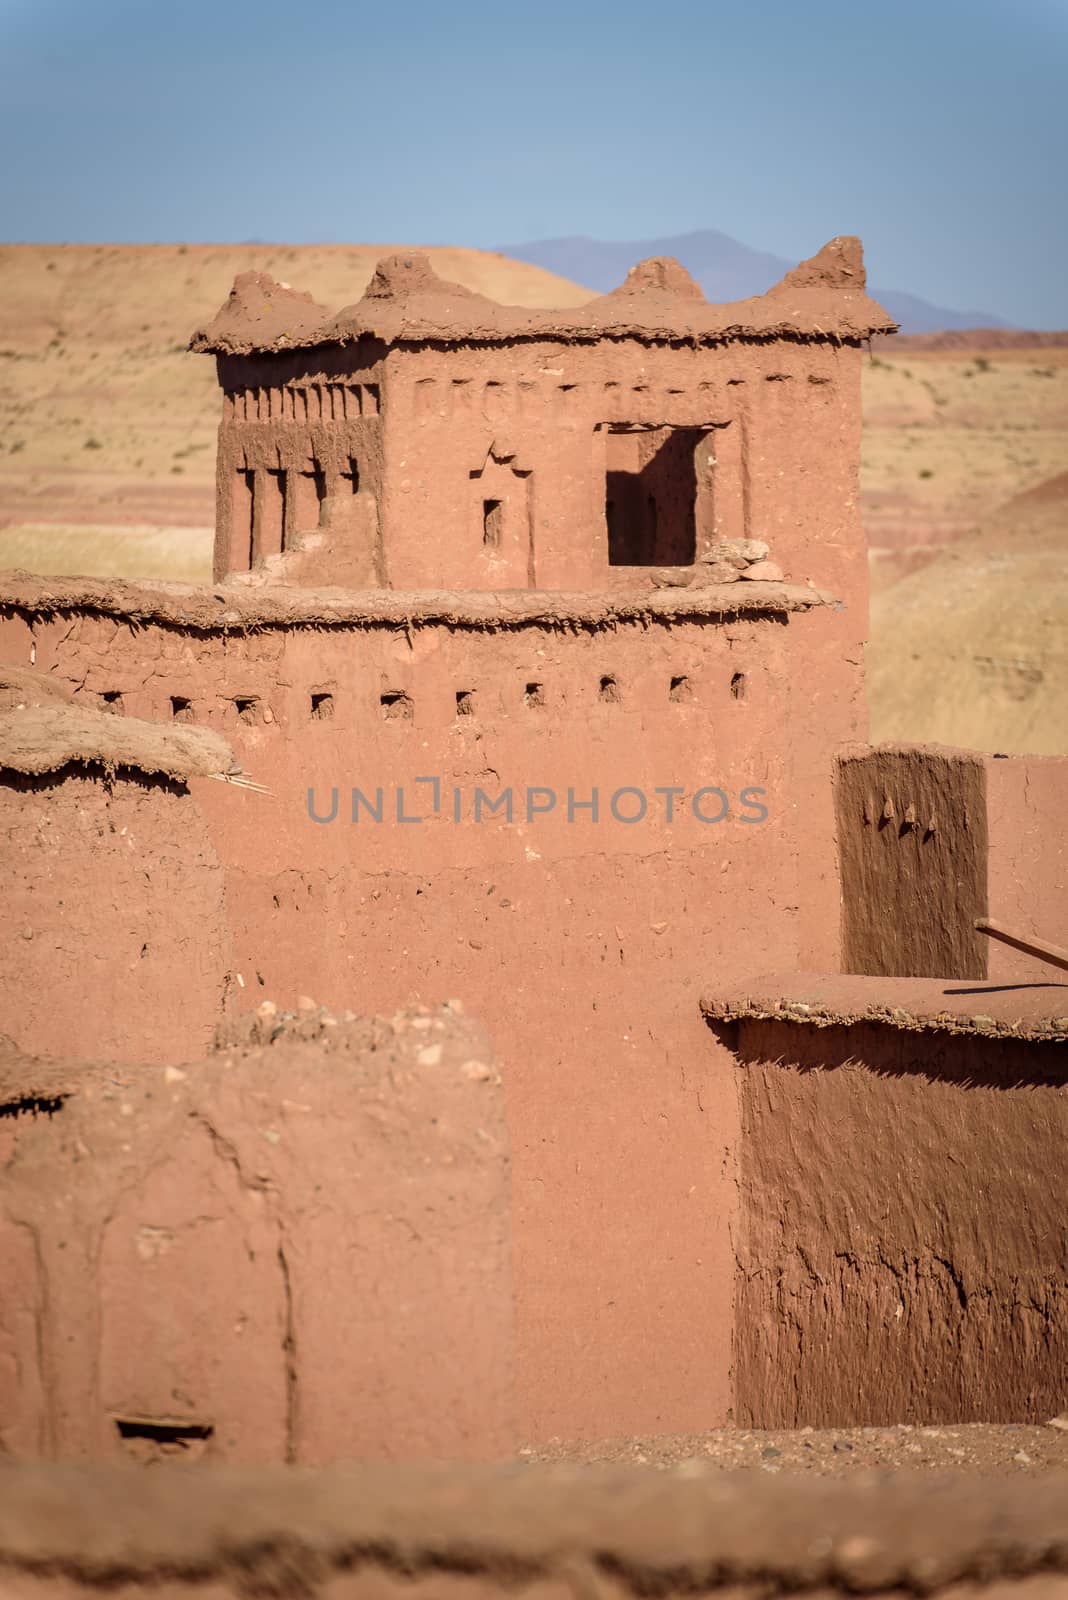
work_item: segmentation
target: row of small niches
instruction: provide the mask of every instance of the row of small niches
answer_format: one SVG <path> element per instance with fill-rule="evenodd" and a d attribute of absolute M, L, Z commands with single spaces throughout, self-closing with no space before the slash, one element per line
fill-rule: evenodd
<path fill-rule="evenodd" d="M 380 715 L 385 720 L 413 720 L 414 700 L 405 690 L 383 691 L 379 698 Z M 274 718 L 257 696 L 237 696 L 230 702 L 234 718 L 243 725 L 252 726 Z M 308 716 L 310 721 L 331 721 L 335 713 L 335 696 L 329 691 L 311 692 L 308 699 Z M 695 699 L 693 684 L 687 675 L 676 675 L 669 679 L 666 698 L 671 704 L 687 704 Z M 614 675 L 601 675 L 598 685 L 598 700 L 605 705 L 618 706 L 624 704 L 624 694 L 619 680 Z M 174 695 L 169 698 L 170 717 L 173 721 L 192 722 L 197 720 L 196 705 L 191 697 Z M 529 711 L 545 710 L 548 703 L 544 683 L 532 680 L 525 685 L 521 703 Z M 479 696 L 476 690 L 460 689 L 455 691 L 456 717 L 477 717 Z M 736 671 L 730 679 L 729 690 L 733 699 L 741 701 L 747 698 L 749 686 L 748 674 Z M 107 691 L 100 696 L 102 708 L 113 713 L 125 713 L 124 697 L 120 691 Z"/>

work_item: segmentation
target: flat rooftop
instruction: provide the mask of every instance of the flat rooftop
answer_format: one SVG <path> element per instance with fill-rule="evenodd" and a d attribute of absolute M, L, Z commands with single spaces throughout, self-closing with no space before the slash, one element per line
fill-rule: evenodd
<path fill-rule="evenodd" d="M 1037 961 L 1035 982 L 1002 984 L 963 979 L 902 978 L 818 973 L 771 974 L 705 993 L 700 1004 L 707 1019 L 720 1021 L 769 1020 L 816 1028 L 868 1023 L 915 1032 L 935 1032 L 1036 1040 L 1068 1040 L 1068 983 L 1042 977 Z"/>
<path fill-rule="evenodd" d="M 157 622 L 207 632 L 250 632 L 269 627 L 447 624 L 491 631 L 527 625 L 596 627 L 626 621 L 685 621 L 804 612 L 842 604 L 831 593 L 799 584 L 746 581 L 717 585 L 614 591 L 483 590 L 431 591 L 317 589 L 283 585 L 228 584 L 206 587 L 75 577 L 45 577 L 17 571 L 0 574 L 0 608 L 46 616 L 85 611 L 122 620 Z"/>

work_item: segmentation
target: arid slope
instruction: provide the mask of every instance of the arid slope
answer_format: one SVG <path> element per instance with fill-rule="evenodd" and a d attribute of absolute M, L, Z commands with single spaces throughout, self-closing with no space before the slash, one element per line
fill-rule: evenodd
<path fill-rule="evenodd" d="M 945 547 L 931 562 L 876 596 L 873 602 L 868 684 L 873 738 L 930 741 L 1006 753 L 1068 754 L 1068 476 L 1066 472 L 1009 501 L 974 534 Z"/>

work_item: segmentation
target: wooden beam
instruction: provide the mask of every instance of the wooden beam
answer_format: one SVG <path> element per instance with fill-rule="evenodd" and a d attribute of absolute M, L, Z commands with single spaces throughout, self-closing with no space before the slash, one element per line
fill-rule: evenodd
<path fill-rule="evenodd" d="M 1039 960 L 1043 961 L 1068 972 L 1068 950 L 1038 939 L 1025 937 L 1014 933 L 999 923 L 989 918 L 978 918 L 974 924 L 976 930 Z"/>

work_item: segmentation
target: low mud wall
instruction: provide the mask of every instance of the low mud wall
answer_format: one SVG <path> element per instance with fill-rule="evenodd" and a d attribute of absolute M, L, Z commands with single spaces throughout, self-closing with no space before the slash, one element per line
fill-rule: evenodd
<path fill-rule="evenodd" d="M 909 1029 L 873 1021 L 808 1023 L 798 1017 L 755 1017 L 712 1024 L 734 1045 L 742 1121 L 735 1352 L 736 1417 L 748 1426 L 779 1427 L 966 1421 L 1041 1421 L 1063 1409 L 1068 1358 L 1068 1224 L 1064 1209 L 1063 1151 L 1068 1132 L 1068 1089 L 1064 1042 Z"/>
<path fill-rule="evenodd" d="M 311 1009 L 287 1019 L 266 1008 L 205 1060 L 181 1067 L 60 1066 L 8 1056 L 0 1065 L 0 1284 L 0 1455 L 153 1459 L 170 1455 L 255 1463 L 503 1455 L 515 1444 L 509 1163 L 501 1084 L 484 1031 L 449 1008 L 408 1010 L 383 1021 L 338 1020 Z"/>
<path fill-rule="evenodd" d="M 765 1595 L 945 1595 L 947 1600 L 1059 1600 L 1068 1585 L 1068 1550 L 1064 1537 L 1065 1479 L 978 1482 L 880 1473 L 847 1482 L 739 1474 L 727 1476 L 688 1462 L 675 1471 L 554 1468 L 344 1469 L 316 1473 L 216 1470 L 190 1473 L 164 1467 L 146 1475 L 115 1468 L 0 1468 L 0 1583 L 11 1600 L 66 1600 L 66 1596 L 151 1594 L 157 1600 L 267 1596 L 282 1600 L 483 1600 L 506 1595 L 522 1600 L 629 1600 L 630 1596 L 721 1595 L 727 1600 L 752 1600 Z"/>

